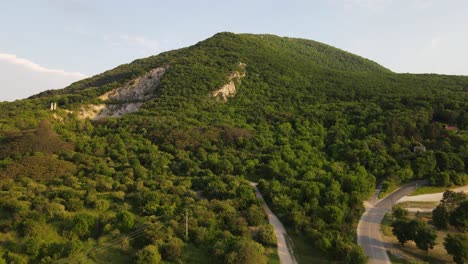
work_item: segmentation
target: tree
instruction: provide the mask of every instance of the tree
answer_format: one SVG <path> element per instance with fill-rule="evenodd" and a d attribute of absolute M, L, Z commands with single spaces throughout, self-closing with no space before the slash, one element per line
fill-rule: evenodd
<path fill-rule="evenodd" d="M 408 221 L 406 220 L 402 220 L 398 219 L 392 223 L 392 228 L 393 226 L 392 232 L 397 238 L 400 244 L 403 245 L 409 240 L 412 240 L 412 236 L 410 230 L 408 230 Z"/>
<path fill-rule="evenodd" d="M 349 255 L 347 255 L 346 259 L 346 263 L 353 264 L 363 264 L 368 263 L 368 258 L 361 247 L 355 246 L 354 246 L 351 251 Z"/>
<path fill-rule="evenodd" d="M 234 236 L 230 236 L 218 242 L 215 245 L 215 253 L 220 259 L 223 263 L 230 264 L 266 264 L 267 260 L 264 254 L 264 249 L 262 245 L 258 243 L 247 238 L 236 237 Z"/>
<path fill-rule="evenodd" d="M 442 204 L 439 204 L 432 212 L 432 221 L 435 227 L 439 229 L 446 229 L 448 225 L 449 215 L 449 211 L 448 213 L 447 207 Z"/>
<path fill-rule="evenodd" d="M 468 227 L 468 199 L 467 199 L 461 203 L 450 215 L 450 224 L 460 230 L 464 232 Z"/>
<path fill-rule="evenodd" d="M 174 261 L 176 261 L 181 257 L 183 248 L 184 246 L 184 242 L 180 239 L 176 237 L 170 237 L 163 246 L 163 253 L 164 259 L 168 259 Z"/>
<path fill-rule="evenodd" d="M 264 250 L 263 246 L 251 240 L 246 239 L 242 239 L 237 243 L 236 248 L 237 253 L 235 258 L 231 258 L 232 256 L 228 258 L 230 263 L 249 264 L 266 264 L 266 258 L 264 255 Z"/>
<path fill-rule="evenodd" d="M 455 235 L 448 234 L 444 241 L 444 246 L 448 254 L 452 255 L 453 260 L 458 264 L 463 264 L 467 262 L 468 262 L 468 236 L 467 236 L 463 234 L 453 234 Z"/>
<path fill-rule="evenodd" d="M 424 222 L 421 222 L 424 224 L 418 224 L 417 227 L 418 225 L 414 239 L 415 242 L 417 247 L 422 250 L 427 251 L 430 249 L 433 249 L 436 244 L 435 241 L 437 236 L 433 230 L 426 226 Z"/>
<path fill-rule="evenodd" d="M 262 224 L 265 220 L 266 216 L 265 212 L 262 207 L 259 206 L 254 204 L 249 207 L 246 212 L 246 218 L 250 225 L 256 226 Z"/>
<path fill-rule="evenodd" d="M 74 217 L 73 222 L 73 226 L 71 232 L 81 238 L 85 238 L 89 236 L 90 235 L 95 224 L 95 220 L 93 216 L 86 214 L 79 214 Z"/>
<path fill-rule="evenodd" d="M 468 227 L 468 202 L 466 194 L 462 192 L 455 192 L 448 190 L 444 192 L 443 197 L 440 204 L 433 210 L 432 215 L 432 219 L 435 226 L 440 229 L 444 229 L 447 228 L 449 221 L 451 225 L 463 230 Z"/>
<path fill-rule="evenodd" d="M 134 214 L 128 211 L 123 211 L 119 213 L 117 217 L 120 228 L 123 231 L 129 231 L 130 229 L 134 227 L 135 222 L 135 218 Z"/>
<path fill-rule="evenodd" d="M 402 246 L 405 242 L 409 240 L 413 240 L 416 244 L 418 248 L 427 251 L 428 249 L 432 249 L 435 245 L 436 233 L 428 227 L 425 222 L 418 220 L 410 220 L 412 221 L 398 219 L 392 223 L 393 230 L 392 231 Z"/>
<path fill-rule="evenodd" d="M 161 263 L 161 256 L 159 252 L 158 247 L 155 245 L 148 245 L 136 253 L 136 263 L 139 264 L 157 264 Z"/>

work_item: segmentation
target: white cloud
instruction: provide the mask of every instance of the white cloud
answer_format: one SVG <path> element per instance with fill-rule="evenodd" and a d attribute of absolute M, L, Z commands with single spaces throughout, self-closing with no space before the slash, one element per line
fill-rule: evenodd
<path fill-rule="evenodd" d="M 17 55 L 0 53 L 0 101 L 10 101 L 18 99 L 26 98 L 43 91 L 65 87 L 71 83 L 87 77 L 84 74 L 76 72 L 67 72 L 63 70 L 49 69 L 27 59 L 17 57 Z"/>
<path fill-rule="evenodd" d="M 12 54 L 0 53 L 0 60 L 5 61 L 12 64 L 18 65 L 33 71 L 40 73 L 46 73 L 59 75 L 68 77 L 85 78 L 88 76 L 78 72 L 68 72 L 63 70 L 53 69 L 49 69 L 27 59 L 17 57 L 16 55 Z"/>

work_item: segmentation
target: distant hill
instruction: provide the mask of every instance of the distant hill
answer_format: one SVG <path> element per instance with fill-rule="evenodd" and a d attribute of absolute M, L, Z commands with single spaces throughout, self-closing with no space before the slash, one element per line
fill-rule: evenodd
<path fill-rule="evenodd" d="M 384 188 L 423 178 L 438 186 L 463 185 L 467 182 L 468 139 L 466 131 L 468 124 L 468 77 L 427 74 L 397 74 L 367 59 L 315 41 L 266 35 L 238 34 L 223 32 L 189 47 L 137 60 L 73 84 L 63 89 L 44 92 L 25 100 L 0 104 L 0 175 L 4 180 L 0 181 L 0 228 L 5 234 L 0 254 L 7 262 L 31 261 L 35 263 L 59 260 L 66 262 L 79 256 L 84 262 L 97 263 L 112 259 L 119 263 L 148 263 L 162 259 L 169 262 L 197 263 L 266 263 L 275 259 L 271 229 L 248 181 L 256 181 L 270 206 L 290 231 L 300 236 L 307 249 L 295 251 L 299 262 L 336 260 L 346 263 L 366 263 L 364 252 L 356 245 L 355 228 L 363 209 L 363 201 L 373 194 L 376 183 L 383 182 Z M 58 110 L 50 110 L 50 102 L 57 102 Z M 421 144 L 426 151 L 413 151 Z"/>

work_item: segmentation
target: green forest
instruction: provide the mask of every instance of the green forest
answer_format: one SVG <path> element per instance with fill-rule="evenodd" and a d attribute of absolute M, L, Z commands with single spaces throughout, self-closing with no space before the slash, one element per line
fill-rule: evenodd
<path fill-rule="evenodd" d="M 278 263 L 273 232 L 249 182 L 256 182 L 271 208 L 290 231 L 306 238 L 309 247 L 331 260 L 343 263 L 366 263 L 366 257 L 356 242 L 356 224 L 364 210 L 363 202 L 372 195 L 377 184 L 382 183 L 384 189 L 414 180 L 428 179 L 431 185 L 448 187 L 467 184 L 468 136 L 468 77 L 427 74 L 397 74 L 369 60 L 315 41 L 263 35 L 220 33 L 193 46 L 134 61 L 59 90 L 47 91 L 24 100 L 0 103 L 0 263 L 107 263 L 111 258 L 113 263 Z M 118 118 L 86 119 L 79 116 L 79 109 L 84 105 L 101 103 L 100 95 L 129 83 L 157 67 L 168 67 L 156 90 L 138 111 Z M 229 81 L 229 76 L 236 71 L 245 71 L 245 76 L 235 81 L 237 92 L 225 102 L 209 95 Z M 58 110 L 49 111 L 50 102 L 57 102 Z"/>

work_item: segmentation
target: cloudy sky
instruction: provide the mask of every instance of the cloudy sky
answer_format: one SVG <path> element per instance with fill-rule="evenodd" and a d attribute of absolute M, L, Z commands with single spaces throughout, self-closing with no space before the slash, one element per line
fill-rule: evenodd
<path fill-rule="evenodd" d="M 194 44 L 221 31 L 229 31 L 239 33 L 266 33 L 317 40 L 371 59 L 396 72 L 433 73 L 468 75 L 468 1 L 464 0 L 240 0 L 233 1 L 215 0 L 164 0 L 19 0 L 11 1 L 1 0 L 0 5 L 0 101 L 24 98 L 44 90 L 62 88 L 74 81 L 93 75 L 135 59 Z"/>

